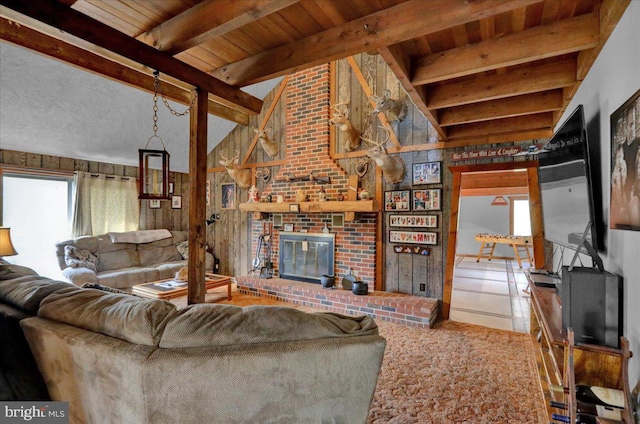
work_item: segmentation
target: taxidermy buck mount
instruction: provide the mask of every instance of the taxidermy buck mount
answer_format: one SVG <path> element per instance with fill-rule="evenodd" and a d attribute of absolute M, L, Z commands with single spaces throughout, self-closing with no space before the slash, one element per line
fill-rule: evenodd
<path fill-rule="evenodd" d="M 267 128 L 263 130 L 257 128 L 252 129 L 258 136 L 261 145 L 266 154 L 271 158 L 277 157 L 279 150 L 279 144 L 271 140 L 267 134 L 271 132 L 271 128 Z"/>
<path fill-rule="evenodd" d="M 375 161 L 376 165 L 382 169 L 384 179 L 394 184 L 403 181 L 405 174 L 405 164 L 402 158 L 388 155 L 386 149 L 382 146 L 390 139 L 390 129 L 383 127 L 379 127 L 387 132 L 387 136 L 385 140 L 379 143 L 375 141 L 362 137 L 363 140 L 374 145 L 375 146 L 366 151 L 367 156 Z"/>
<path fill-rule="evenodd" d="M 240 151 L 236 150 L 236 155 L 230 160 L 221 154 L 219 156 L 223 159 L 218 162 L 225 167 L 229 175 L 237 184 L 241 188 L 246 189 L 250 187 L 251 183 L 251 179 L 252 173 L 250 169 L 238 169 L 239 157 L 239 152 Z"/>
<path fill-rule="evenodd" d="M 389 90 L 384 90 L 385 94 L 381 97 L 374 95 L 370 96 L 370 100 L 375 103 L 375 107 L 372 113 L 375 115 L 382 112 L 386 112 L 387 119 L 390 121 L 396 121 L 401 122 L 407 115 L 408 109 L 406 101 L 397 99 L 390 98 L 391 94 Z"/>
<path fill-rule="evenodd" d="M 350 152 L 355 150 L 361 146 L 360 132 L 353 125 L 349 118 L 348 109 L 340 110 L 338 106 L 349 105 L 349 100 L 346 101 L 330 106 L 333 111 L 333 115 L 330 119 L 330 123 L 337 126 L 346 138 L 345 150 Z"/>

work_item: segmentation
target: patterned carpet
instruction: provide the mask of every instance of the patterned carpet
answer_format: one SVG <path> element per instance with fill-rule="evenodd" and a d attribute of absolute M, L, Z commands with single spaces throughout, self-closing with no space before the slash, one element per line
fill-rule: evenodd
<path fill-rule="evenodd" d="M 537 369 L 531 337 L 525 334 L 487 328 L 470 324 L 447 321 L 432 329 L 422 329 L 378 321 L 381 335 L 386 338 L 388 343 L 370 413 L 368 424 L 393 423 L 397 424 L 494 423 L 548 423 L 548 418 L 539 386 Z M 284 305 L 308 311 L 313 309 L 281 302 L 234 293 L 232 302 L 224 300 L 216 302 L 246 306 L 255 304 Z M 207 294 L 207 301 L 221 300 L 225 296 L 219 293 Z M 173 301 L 179 306 L 186 306 L 186 298 L 178 298 Z"/>

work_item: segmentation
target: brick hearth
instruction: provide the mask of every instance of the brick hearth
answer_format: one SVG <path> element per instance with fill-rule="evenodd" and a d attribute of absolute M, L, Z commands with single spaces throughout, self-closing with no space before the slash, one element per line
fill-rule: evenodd
<path fill-rule="evenodd" d="M 336 288 L 332 289 L 323 289 L 320 285 L 276 278 L 268 279 L 262 279 L 251 277 L 236 277 L 237 289 L 240 293 L 292 303 L 300 305 L 319 308 L 347 315 L 368 315 L 376 319 L 423 328 L 430 328 L 436 323 L 439 309 L 439 303 L 437 299 L 412 296 L 404 294 L 375 291 L 370 291 L 368 295 L 359 296 L 354 294 L 350 291 Z"/>

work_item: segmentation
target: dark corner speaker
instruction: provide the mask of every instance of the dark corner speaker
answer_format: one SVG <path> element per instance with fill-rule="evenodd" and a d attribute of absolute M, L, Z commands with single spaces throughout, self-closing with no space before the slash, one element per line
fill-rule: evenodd
<path fill-rule="evenodd" d="M 613 273 L 603 272 L 593 268 L 574 267 L 570 272 L 568 267 L 563 266 L 561 278 L 562 322 L 564 329 L 571 327 L 574 332 L 576 343 L 603 345 L 618 349 L 623 328 L 622 317 L 622 306 L 623 294 L 622 277 Z"/>

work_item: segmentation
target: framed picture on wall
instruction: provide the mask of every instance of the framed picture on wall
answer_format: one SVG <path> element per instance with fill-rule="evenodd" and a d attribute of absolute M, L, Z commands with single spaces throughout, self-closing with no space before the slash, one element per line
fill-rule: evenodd
<path fill-rule="evenodd" d="M 419 163 L 413 164 L 413 185 L 428 184 L 438 184 L 442 182 L 441 174 L 441 166 L 442 162 L 430 162 L 426 163 Z"/>
<path fill-rule="evenodd" d="M 221 210 L 234 210 L 236 203 L 236 183 L 221 183 Z"/>
<path fill-rule="evenodd" d="M 385 211 L 410 211 L 411 204 L 410 201 L 410 190 L 401 190 L 397 191 L 388 191 L 384 193 L 385 198 L 384 199 Z"/>
<path fill-rule="evenodd" d="M 610 216 L 610 229 L 616 229 L 640 231 L 640 90 L 639 90 L 610 116 L 611 139 Z"/>
<path fill-rule="evenodd" d="M 181 209 L 182 205 L 182 196 L 179 196 L 175 195 L 173 196 L 172 197 L 172 209 Z"/>
<path fill-rule="evenodd" d="M 412 192 L 412 206 L 414 211 L 427 210 L 441 210 L 441 189 L 413 189 Z"/>
<path fill-rule="evenodd" d="M 390 215 L 389 222 L 390 227 L 410 227 L 433 228 L 437 228 L 437 215 L 402 215 L 398 214 L 396 215 Z"/>
<path fill-rule="evenodd" d="M 417 244 L 437 245 L 437 233 L 433 232 L 402 231 L 391 230 L 389 234 L 389 242 L 394 243 Z"/>

